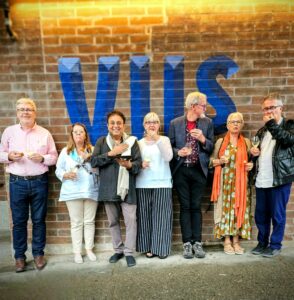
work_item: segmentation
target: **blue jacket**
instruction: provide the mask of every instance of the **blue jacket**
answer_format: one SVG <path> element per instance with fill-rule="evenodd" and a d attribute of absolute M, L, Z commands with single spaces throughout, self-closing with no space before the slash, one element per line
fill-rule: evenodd
<path fill-rule="evenodd" d="M 177 155 L 178 151 L 185 146 L 186 142 L 186 130 L 187 118 L 186 113 L 185 115 L 174 119 L 171 121 L 169 129 L 169 136 L 173 150 L 174 158 L 172 164 L 172 171 L 174 175 L 180 165 L 184 162 L 185 158 L 182 158 Z M 202 170 L 206 177 L 208 173 L 208 167 L 210 155 L 212 153 L 214 145 L 214 128 L 212 120 L 209 118 L 205 117 L 197 120 L 197 128 L 201 129 L 206 139 L 205 145 L 199 142 L 198 141 L 199 149 L 199 159 Z"/>

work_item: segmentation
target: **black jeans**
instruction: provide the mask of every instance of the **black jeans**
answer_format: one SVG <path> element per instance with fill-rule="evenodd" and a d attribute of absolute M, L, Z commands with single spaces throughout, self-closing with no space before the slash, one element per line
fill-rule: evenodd
<path fill-rule="evenodd" d="M 206 185 L 206 178 L 200 166 L 199 165 L 191 168 L 183 166 L 180 166 L 176 173 L 174 177 L 174 184 L 179 198 L 180 206 L 180 221 L 182 236 L 183 243 L 189 242 L 193 243 L 197 241 L 201 242 L 202 226 L 201 201 Z"/>

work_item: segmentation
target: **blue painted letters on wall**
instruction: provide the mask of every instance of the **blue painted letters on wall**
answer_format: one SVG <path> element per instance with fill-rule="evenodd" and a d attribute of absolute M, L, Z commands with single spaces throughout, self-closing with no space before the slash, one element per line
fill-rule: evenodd
<path fill-rule="evenodd" d="M 117 92 L 119 76 L 119 57 L 102 57 L 98 59 L 99 78 L 97 84 L 95 105 L 92 125 L 90 121 L 86 99 L 80 62 L 79 58 L 63 58 L 59 59 L 59 74 L 66 104 L 71 122 L 81 122 L 85 124 L 90 135 L 91 141 L 94 145 L 98 137 L 107 134 L 106 114 L 114 109 Z M 214 120 L 216 134 L 223 133 L 226 129 L 226 120 L 229 113 L 236 111 L 235 104 L 218 83 L 216 79 L 218 75 L 222 75 L 227 79 L 237 72 L 239 67 L 233 60 L 225 56 L 212 56 L 201 64 L 196 74 L 196 84 L 201 92 L 206 94 L 210 105 L 215 109 L 216 113 Z M 146 56 L 132 56 L 130 63 L 130 86 L 131 126 L 132 133 L 139 138 L 143 136 L 143 119 L 146 113 L 150 112 L 150 77 L 149 58 Z M 164 132 L 167 133 L 170 120 L 184 113 L 184 56 L 167 56 L 165 60 L 164 69 Z"/>
<path fill-rule="evenodd" d="M 198 86 L 199 91 L 207 95 L 207 98 L 210 105 L 213 106 L 216 111 L 216 116 L 213 120 L 215 129 L 215 134 L 220 134 L 226 131 L 226 124 L 227 116 L 231 113 L 236 111 L 235 105 L 231 99 L 228 95 L 219 84 L 216 79 L 219 74 L 224 76 L 226 79 L 230 77 L 237 72 L 239 68 L 237 64 L 231 59 L 226 56 L 213 56 L 208 59 L 201 64 L 197 72 L 196 78 L 196 82 Z"/>

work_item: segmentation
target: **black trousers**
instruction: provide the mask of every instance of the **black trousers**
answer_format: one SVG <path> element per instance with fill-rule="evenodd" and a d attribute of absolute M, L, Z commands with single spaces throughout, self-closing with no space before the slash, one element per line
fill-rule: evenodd
<path fill-rule="evenodd" d="M 182 237 L 183 243 L 189 242 L 193 243 L 197 241 L 201 242 L 202 234 L 202 223 L 201 202 L 202 198 L 206 185 L 206 178 L 202 170 L 200 165 L 194 167 L 180 166 L 176 173 L 174 177 L 174 185 L 176 189 L 179 199 L 180 205 L 180 221 Z"/>

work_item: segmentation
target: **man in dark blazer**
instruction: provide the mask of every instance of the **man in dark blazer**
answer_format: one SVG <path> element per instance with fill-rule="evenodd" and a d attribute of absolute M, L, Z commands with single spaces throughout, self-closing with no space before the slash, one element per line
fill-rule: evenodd
<path fill-rule="evenodd" d="M 202 258 L 206 257 L 203 249 L 201 240 L 202 226 L 201 200 L 205 189 L 208 170 L 209 157 L 213 150 L 214 134 L 213 121 L 205 116 L 207 101 L 206 95 L 198 92 L 188 94 L 185 103 L 187 113 L 183 116 L 177 118 L 171 121 L 169 129 L 169 136 L 173 149 L 174 157 L 172 166 L 174 186 L 176 188 L 180 204 L 180 221 L 183 244 L 183 256 L 188 259 L 193 257 Z"/>

